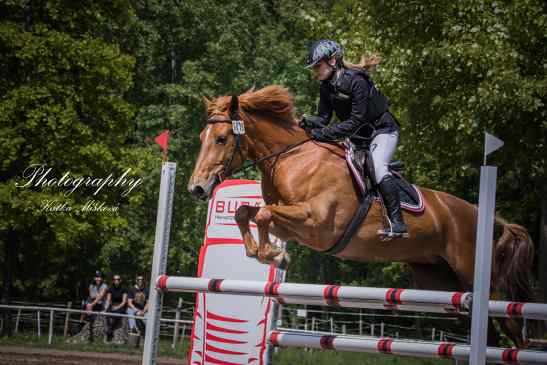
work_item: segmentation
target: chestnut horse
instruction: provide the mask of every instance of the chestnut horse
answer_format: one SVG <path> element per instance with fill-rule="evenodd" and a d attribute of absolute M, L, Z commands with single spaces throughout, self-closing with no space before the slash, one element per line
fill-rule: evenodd
<path fill-rule="evenodd" d="M 247 255 L 256 258 L 262 263 L 288 264 L 288 255 L 269 243 L 269 231 L 286 241 L 294 241 L 318 251 L 327 251 L 342 234 L 358 207 L 358 192 L 352 180 L 341 144 L 310 141 L 305 131 L 299 128 L 294 114 L 292 97 L 286 88 L 274 85 L 255 91 L 249 91 L 239 96 L 223 96 L 211 101 L 205 100 L 209 120 L 200 136 L 202 146 L 187 188 L 195 198 L 205 200 L 209 198 L 216 184 L 220 181 L 219 176 L 243 165 L 247 159 L 255 160 L 262 174 L 262 188 L 265 205 L 261 207 L 241 206 L 236 213 L 236 220 L 243 238 Z M 415 288 L 434 290 L 471 290 L 473 282 L 477 212 L 476 206 L 447 193 L 419 187 L 425 201 L 426 209 L 420 213 L 403 212 L 409 230 L 410 238 L 382 241 L 376 231 L 382 227 L 383 214 L 379 203 L 374 201 L 364 222 L 345 249 L 335 255 L 340 258 L 364 262 L 405 262 L 411 267 Z M 510 300 L 529 301 L 531 291 L 529 282 L 534 252 L 530 237 L 523 227 L 496 218 L 496 224 L 503 226 L 503 235 L 494 243 L 492 282 L 493 291 L 506 293 Z M 504 320 L 502 325 L 513 340 L 519 345 L 520 334 L 515 320 Z M 250 220 L 256 222 L 259 234 L 258 245 L 249 231 Z M 232 124 L 234 118 L 242 119 L 245 134 L 238 134 Z"/>

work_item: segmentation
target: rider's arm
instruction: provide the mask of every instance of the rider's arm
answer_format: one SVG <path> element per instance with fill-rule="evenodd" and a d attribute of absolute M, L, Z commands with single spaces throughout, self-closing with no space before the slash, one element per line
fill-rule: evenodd
<path fill-rule="evenodd" d="M 335 125 L 321 129 L 321 133 L 326 137 L 332 139 L 339 139 L 347 137 L 351 135 L 361 127 L 365 122 L 365 117 L 367 105 L 368 83 L 363 77 L 356 77 L 352 80 L 351 91 L 351 98 L 352 102 L 351 107 L 351 113 L 349 118 Z"/>
<path fill-rule="evenodd" d="M 325 126 L 329 124 L 333 114 L 333 108 L 331 103 L 328 89 L 328 85 L 326 83 L 322 83 L 320 87 L 320 95 L 318 107 L 318 117 L 322 119 L 322 124 Z"/>

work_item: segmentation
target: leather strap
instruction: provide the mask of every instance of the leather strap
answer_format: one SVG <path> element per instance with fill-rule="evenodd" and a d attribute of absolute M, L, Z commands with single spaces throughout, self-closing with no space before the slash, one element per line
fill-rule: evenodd
<path fill-rule="evenodd" d="M 356 231 L 358 230 L 365 218 L 372 204 L 374 198 L 372 193 L 368 193 L 360 202 L 360 204 L 357 210 L 349 224 L 346 227 L 344 232 L 337 242 L 334 243 L 332 247 L 322 252 L 331 255 L 335 255 L 343 251 L 347 247 Z"/>

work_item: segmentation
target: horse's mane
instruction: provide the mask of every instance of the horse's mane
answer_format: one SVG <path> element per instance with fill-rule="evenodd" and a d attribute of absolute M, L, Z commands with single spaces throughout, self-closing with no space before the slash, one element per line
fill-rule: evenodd
<path fill-rule="evenodd" d="M 272 120 L 284 128 L 291 129 L 296 126 L 294 111 L 293 96 L 287 88 L 279 85 L 271 85 L 257 90 L 251 89 L 239 96 L 239 100 L 240 112 L 243 118 L 254 116 L 265 116 Z M 225 113 L 230 108 L 231 96 L 220 96 L 207 106 L 208 114 L 219 113 Z"/>

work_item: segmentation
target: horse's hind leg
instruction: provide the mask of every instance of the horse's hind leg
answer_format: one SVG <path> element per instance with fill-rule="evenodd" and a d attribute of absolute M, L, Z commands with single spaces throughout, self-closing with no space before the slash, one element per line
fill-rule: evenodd
<path fill-rule="evenodd" d="M 260 208 L 246 205 L 241 205 L 237 210 L 235 214 L 235 219 L 237 223 L 243 239 L 247 257 L 256 257 L 258 250 L 258 246 L 251 234 L 249 227 L 250 220 L 255 218 Z"/>

